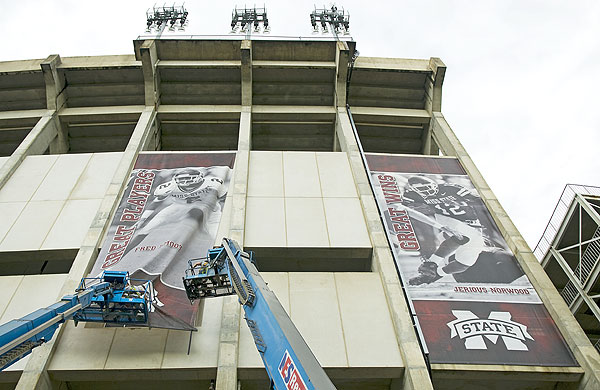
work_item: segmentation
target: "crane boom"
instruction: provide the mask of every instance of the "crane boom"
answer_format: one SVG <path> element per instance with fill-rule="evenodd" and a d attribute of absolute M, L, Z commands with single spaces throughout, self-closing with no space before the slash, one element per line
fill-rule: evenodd
<path fill-rule="evenodd" d="M 192 301 L 203 298 L 237 294 L 246 316 L 246 320 L 271 382 L 271 387 L 278 390 L 331 390 L 335 387 L 294 325 L 275 295 L 269 288 L 253 263 L 253 255 L 243 251 L 235 241 L 224 238 L 222 247 L 209 250 L 207 258 L 190 260 L 183 280 L 188 298 Z"/>
<path fill-rule="evenodd" d="M 92 278 L 83 278 L 74 294 L 65 296 L 59 301 L 45 308 L 39 309 L 18 319 L 13 320 L 0 326 L 0 371 L 9 366 L 30 353 L 32 349 L 50 340 L 60 324 L 72 318 L 76 323 L 80 321 L 111 323 L 127 325 L 146 325 L 152 301 L 152 289 L 149 281 L 130 278 L 128 272 L 120 271 L 104 271 L 100 277 Z"/>

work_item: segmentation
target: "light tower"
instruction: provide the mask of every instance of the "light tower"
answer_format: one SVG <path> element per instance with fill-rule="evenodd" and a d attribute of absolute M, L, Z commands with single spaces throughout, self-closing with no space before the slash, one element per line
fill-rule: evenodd
<path fill-rule="evenodd" d="M 156 5 L 151 9 L 147 9 L 147 27 L 146 32 L 150 32 L 154 29 L 157 33 L 157 38 L 159 38 L 168 24 L 169 27 L 169 31 L 174 31 L 177 26 L 179 31 L 183 31 L 188 23 L 188 12 L 183 5 L 179 6 L 167 6 L 157 7 Z"/>
<path fill-rule="evenodd" d="M 338 33 L 342 33 L 345 35 L 349 35 L 349 13 L 344 10 L 345 9 L 340 10 L 333 4 L 330 9 L 325 8 L 321 9 L 315 8 L 313 12 L 310 15 L 311 23 L 314 33 L 319 33 L 319 23 L 323 34 L 325 34 L 331 31 L 337 39 Z"/>
<path fill-rule="evenodd" d="M 243 8 L 238 9 L 236 5 L 232 13 L 231 26 L 231 33 L 233 34 L 238 32 L 238 30 L 245 34 L 248 39 L 253 28 L 256 33 L 260 32 L 260 23 L 263 23 L 263 33 L 270 33 L 270 28 L 268 20 L 266 8 Z"/>

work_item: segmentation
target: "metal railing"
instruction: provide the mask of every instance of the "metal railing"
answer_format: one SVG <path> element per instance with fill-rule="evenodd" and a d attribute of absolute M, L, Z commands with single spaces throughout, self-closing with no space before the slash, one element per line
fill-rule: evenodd
<path fill-rule="evenodd" d="M 589 243 L 576 267 L 573 272 L 578 279 L 581 285 L 585 287 L 594 267 L 598 263 L 600 256 L 600 241 L 596 240 Z M 574 302 L 578 295 L 578 291 L 570 279 L 561 292 L 561 295 L 569 306 Z M 597 227 L 592 238 L 593 239 L 600 237 L 600 227 Z"/>
<path fill-rule="evenodd" d="M 560 228 L 572 202 L 576 194 L 600 196 L 600 187 L 574 184 L 567 184 L 564 189 L 543 234 L 533 252 L 538 261 L 542 261 L 553 242 Z"/>

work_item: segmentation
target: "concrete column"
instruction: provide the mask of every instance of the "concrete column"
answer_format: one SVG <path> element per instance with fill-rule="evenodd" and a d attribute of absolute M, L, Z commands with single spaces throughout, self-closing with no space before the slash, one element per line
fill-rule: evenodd
<path fill-rule="evenodd" d="M 30 155 L 39 155 L 44 153 L 58 136 L 58 130 L 56 126 L 57 120 L 55 111 L 48 110 L 38 121 L 37 123 L 20 144 L 3 166 L 0 167 L 0 189 L 7 183 L 10 178 L 18 168 L 23 160 Z"/>
<path fill-rule="evenodd" d="M 147 40 L 140 46 L 140 54 L 144 79 L 145 103 L 146 106 L 155 106 L 159 104 L 160 99 L 160 95 L 159 84 L 160 86 L 159 74 L 156 68 L 158 60 L 156 45 L 154 40 Z"/>
<path fill-rule="evenodd" d="M 584 389 L 600 388 L 600 372 L 597 352 L 571 313 L 568 307 L 556 289 L 527 244 L 503 208 L 447 122 L 442 114 L 438 112 L 434 112 L 431 125 L 434 139 L 440 147 L 444 154 L 457 157 L 463 167 L 480 194 L 484 202 L 490 211 L 504 238 L 513 252 L 555 322 L 579 363 L 585 371 L 584 376 L 579 384 L 579 388 Z"/>
<path fill-rule="evenodd" d="M 61 64 L 61 59 L 58 54 L 48 56 L 40 65 L 44 76 L 46 88 L 46 100 L 48 109 L 57 112 L 66 104 L 66 81 L 63 73 L 56 68 Z M 67 153 L 69 149 L 67 129 L 64 129 L 56 114 L 52 119 L 58 132 L 56 136 L 49 145 L 50 154 L 56 154 Z"/>
<path fill-rule="evenodd" d="M 432 72 L 425 88 L 425 108 L 430 115 L 434 112 L 441 112 L 442 91 L 442 87 L 446 71 L 446 67 L 439 57 L 431 57 L 429 63 L 429 67 Z M 439 147 L 432 138 L 431 126 L 425 126 L 423 133 L 422 143 L 423 145 L 422 154 L 427 155 L 439 155 Z"/>
<path fill-rule="evenodd" d="M 229 229 L 229 238 L 236 240 L 243 248 L 244 244 L 246 201 L 248 182 L 249 156 L 251 145 L 251 106 L 243 106 L 240 119 L 238 146 L 235 163 L 233 182 L 229 190 L 231 194 L 232 208 Z M 219 344 L 219 350 L 216 387 L 217 390 L 237 390 L 237 371 L 239 351 L 239 330 L 241 314 L 241 307 L 238 302 L 237 296 L 230 296 L 225 299 L 223 310 Z"/>
<path fill-rule="evenodd" d="M 373 194 L 357 143 L 345 108 L 339 107 L 337 111 L 336 126 L 336 133 L 340 144 L 341 150 L 347 153 L 353 175 L 367 223 L 367 227 L 373 248 L 373 269 L 379 273 L 382 280 L 388 305 L 396 333 L 405 368 L 404 376 L 394 381 L 394 386 L 403 389 L 433 389 L 427 368 L 413 325 L 410 312 L 404 297 L 401 284 L 396 270 L 392 254 Z"/>
<path fill-rule="evenodd" d="M 246 201 L 248 183 L 249 153 L 251 148 L 252 104 L 252 52 L 250 40 L 243 40 L 240 47 L 241 61 L 241 97 L 242 107 L 240 115 L 240 121 L 237 152 L 235 161 L 233 182 L 230 186 L 229 191 L 231 195 L 232 209 L 229 224 L 229 238 L 236 240 L 242 247 L 244 246 Z M 225 298 L 222 315 L 222 321 L 219 340 L 219 353 L 217 367 L 216 390 L 238 390 L 238 379 L 237 375 L 239 351 L 239 331 L 241 315 L 241 310 L 237 296 L 230 296 Z"/>
<path fill-rule="evenodd" d="M 243 40 L 241 44 L 241 102 L 242 106 L 252 106 L 252 44 L 250 40 Z"/>
<path fill-rule="evenodd" d="M 434 57 L 430 57 L 429 66 L 432 72 L 425 89 L 426 94 L 425 107 L 429 113 L 441 111 L 442 95 L 442 87 L 446 71 L 446 67 L 440 58 Z"/>
<path fill-rule="evenodd" d="M 74 262 L 57 298 L 58 301 L 65 295 L 73 293 L 80 281 L 91 269 L 98 254 L 98 248 L 102 243 L 102 239 L 110 223 L 112 217 L 117 207 L 120 196 L 125 187 L 128 177 L 138 155 L 150 136 L 156 117 L 156 111 L 154 107 L 147 107 L 142 113 L 135 128 L 98 211 L 76 256 Z M 56 343 L 63 331 L 62 325 L 57 331 L 51 341 L 38 348 L 34 349 L 18 383 L 16 389 L 22 390 L 41 389 L 52 389 L 52 384 L 46 370 L 55 348 Z"/>
<path fill-rule="evenodd" d="M 336 71 L 334 103 L 336 107 L 346 107 L 346 98 L 347 82 L 349 61 L 350 59 L 349 48 L 346 42 L 338 41 L 336 43 L 336 56 L 335 60 L 336 64 Z"/>

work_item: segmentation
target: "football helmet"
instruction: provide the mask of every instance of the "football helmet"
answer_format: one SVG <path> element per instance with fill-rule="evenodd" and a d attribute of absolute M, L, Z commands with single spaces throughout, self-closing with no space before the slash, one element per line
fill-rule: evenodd
<path fill-rule="evenodd" d="M 174 175 L 174 180 L 178 187 L 183 191 L 190 191 L 197 188 L 204 183 L 204 175 L 200 171 L 193 169 L 185 169 Z"/>
<path fill-rule="evenodd" d="M 408 179 L 408 185 L 409 189 L 418 193 L 424 197 L 428 197 L 433 196 L 437 194 L 439 190 L 437 183 L 433 180 L 427 177 L 423 176 L 414 176 Z"/>

